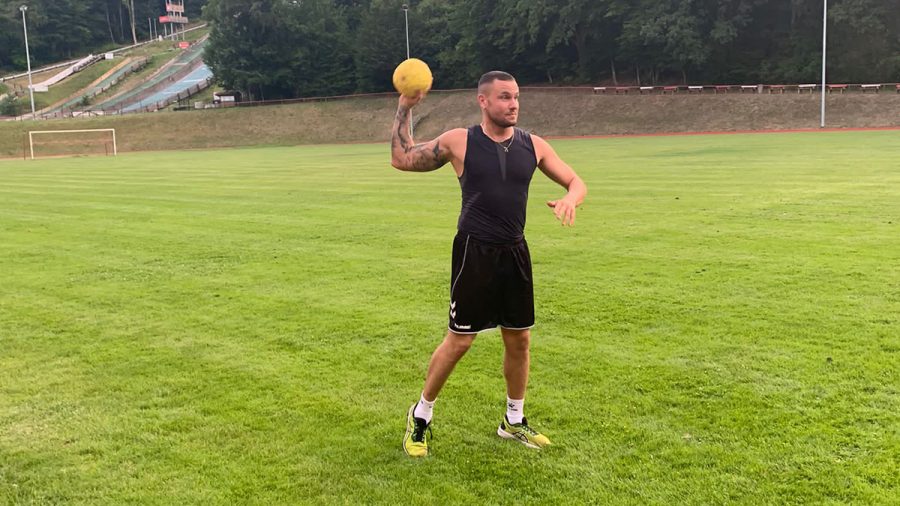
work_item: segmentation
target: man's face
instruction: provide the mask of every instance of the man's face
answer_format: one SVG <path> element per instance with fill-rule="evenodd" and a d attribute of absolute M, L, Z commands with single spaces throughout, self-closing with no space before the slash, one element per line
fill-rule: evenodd
<path fill-rule="evenodd" d="M 519 106 L 519 87 L 515 81 L 508 81 L 496 80 L 486 86 L 478 96 L 479 104 L 490 120 L 498 126 L 505 128 L 515 126 L 517 123 Z"/>

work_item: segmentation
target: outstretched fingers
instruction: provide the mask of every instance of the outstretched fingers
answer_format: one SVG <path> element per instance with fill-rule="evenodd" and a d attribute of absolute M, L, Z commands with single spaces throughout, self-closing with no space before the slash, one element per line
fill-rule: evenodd
<path fill-rule="evenodd" d="M 548 207 L 552 208 L 556 217 L 561 223 L 562 226 L 571 226 L 575 224 L 576 208 L 571 202 L 564 199 L 554 200 L 547 202 Z"/>

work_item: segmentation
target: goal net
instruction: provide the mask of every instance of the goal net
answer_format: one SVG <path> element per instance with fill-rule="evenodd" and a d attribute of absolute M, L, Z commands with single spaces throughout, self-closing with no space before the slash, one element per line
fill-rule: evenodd
<path fill-rule="evenodd" d="M 23 142 L 26 155 L 33 159 L 40 157 L 92 155 L 117 155 L 116 133 L 114 129 L 83 129 L 75 130 L 29 131 Z"/>

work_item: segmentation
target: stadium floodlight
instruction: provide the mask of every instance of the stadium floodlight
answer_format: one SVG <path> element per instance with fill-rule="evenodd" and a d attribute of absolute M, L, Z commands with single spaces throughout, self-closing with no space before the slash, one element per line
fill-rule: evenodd
<path fill-rule="evenodd" d="M 26 54 L 27 68 L 29 87 L 30 99 L 32 115 L 32 119 L 36 119 L 36 115 L 34 97 L 30 59 L 30 54 L 28 40 L 26 16 L 25 14 L 28 9 L 27 5 L 22 4 L 19 8 L 22 14 L 24 35 Z"/>
<path fill-rule="evenodd" d="M 822 74 L 821 105 L 821 113 L 820 128 L 825 128 L 825 105 L 826 83 L 826 53 L 827 31 L 827 0 L 823 0 L 823 17 L 822 40 Z"/>

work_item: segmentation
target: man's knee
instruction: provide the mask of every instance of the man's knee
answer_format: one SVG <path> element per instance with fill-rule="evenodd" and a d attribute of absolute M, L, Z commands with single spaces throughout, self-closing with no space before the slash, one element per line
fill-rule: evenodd
<path fill-rule="evenodd" d="M 511 329 L 502 329 L 502 332 L 504 344 L 507 350 L 514 352 L 527 352 L 530 346 L 530 329 L 515 330 Z"/>
<path fill-rule="evenodd" d="M 460 357 L 468 351 L 474 340 L 476 334 L 460 334 L 450 331 L 449 331 L 444 341 L 448 348 L 456 357 Z"/>

